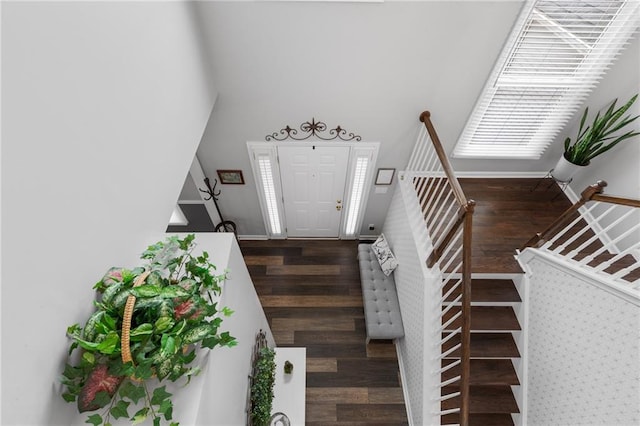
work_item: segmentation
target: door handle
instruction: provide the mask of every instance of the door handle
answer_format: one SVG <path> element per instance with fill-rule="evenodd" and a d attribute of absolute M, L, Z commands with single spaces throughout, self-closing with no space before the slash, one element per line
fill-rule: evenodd
<path fill-rule="evenodd" d="M 341 211 L 342 207 L 341 205 L 337 205 L 336 208 L 337 211 Z"/>

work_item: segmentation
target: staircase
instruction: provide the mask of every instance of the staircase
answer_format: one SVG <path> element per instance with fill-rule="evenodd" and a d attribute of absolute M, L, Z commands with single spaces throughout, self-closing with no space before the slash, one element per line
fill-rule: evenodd
<path fill-rule="evenodd" d="M 518 405 L 511 388 L 520 384 L 513 361 L 521 357 L 516 343 L 517 335 L 521 329 L 516 313 L 522 300 L 513 281 L 505 273 L 504 278 L 483 278 L 477 275 L 472 280 L 470 405 L 469 424 L 486 426 L 514 424 L 512 413 L 519 413 Z M 441 409 L 445 410 L 458 407 L 460 403 L 457 397 L 442 401 Z M 443 373 L 442 381 L 448 380 L 460 374 L 460 365 Z M 443 415 L 442 424 L 459 424 L 459 414 Z M 443 367 L 459 358 L 460 353 L 459 349 L 443 360 Z M 442 348 L 443 353 L 460 342 L 454 338 L 445 343 Z M 453 385 L 443 388 L 442 395 L 457 391 Z M 454 329 L 460 326 L 459 321 L 455 321 L 447 328 Z M 452 301 L 456 297 L 455 292 L 446 299 Z"/>

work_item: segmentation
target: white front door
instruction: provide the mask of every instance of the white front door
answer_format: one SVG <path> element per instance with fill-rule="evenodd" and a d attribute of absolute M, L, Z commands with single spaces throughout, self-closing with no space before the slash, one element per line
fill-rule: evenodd
<path fill-rule="evenodd" d="M 345 146 L 314 146 L 310 144 L 306 146 L 278 146 L 278 153 L 280 164 L 280 172 L 284 203 L 286 234 L 290 237 L 316 237 L 339 238 L 341 220 L 345 202 L 344 198 L 347 170 L 350 148 Z"/>

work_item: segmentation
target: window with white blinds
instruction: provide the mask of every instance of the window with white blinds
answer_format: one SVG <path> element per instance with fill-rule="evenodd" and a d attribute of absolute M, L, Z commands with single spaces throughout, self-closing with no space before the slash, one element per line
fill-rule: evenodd
<path fill-rule="evenodd" d="M 557 1 L 527 0 L 515 28 L 495 66 L 454 150 L 454 156 L 460 158 L 494 158 L 537 159 L 573 116 L 640 24 L 640 0 L 587 0 Z"/>
<path fill-rule="evenodd" d="M 345 237 L 354 237 L 357 233 L 357 229 L 358 219 L 360 219 L 360 211 L 363 206 L 362 204 L 369 161 L 369 155 L 357 157 L 349 197 L 349 201 L 347 209 L 347 216 L 345 230 Z"/>

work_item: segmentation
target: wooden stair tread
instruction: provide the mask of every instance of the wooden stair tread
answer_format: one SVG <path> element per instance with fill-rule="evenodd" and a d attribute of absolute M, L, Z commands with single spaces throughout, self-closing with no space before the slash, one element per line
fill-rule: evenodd
<path fill-rule="evenodd" d="M 469 416 L 469 426 L 513 426 L 514 424 L 511 414 L 505 413 L 471 413 Z M 441 424 L 444 425 L 456 425 L 460 423 L 458 413 L 453 413 L 441 417 Z"/>
<path fill-rule="evenodd" d="M 640 263 L 630 253 L 613 262 L 603 270 L 605 272 L 612 275 L 622 270 L 635 265 L 635 268 L 631 268 L 624 276 L 620 277 L 627 281 L 632 282 L 640 278 Z M 603 263 L 611 261 L 617 254 L 606 251 L 599 254 L 587 262 L 588 267 L 596 268 Z M 601 244 L 598 245 L 585 247 L 581 251 L 571 255 L 573 260 L 577 261 L 581 261 L 587 257 L 592 255 L 596 250 L 600 248 Z M 572 247 L 569 247 L 560 252 L 564 255 L 569 255 Z M 556 248 L 556 245 L 552 245 L 551 248 Z"/>
<path fill-rule="evenodd" d="M 472 302 L 521 302 L 520 296 L 512 280 L 508 279 L 472 279 L 471 284 L 471 296 Z M 460 293 L 460 285 L 452 294 L 447 297 L 446 301 L 453 301 Z M 449 290 L 454 283 L 448 283 L 443 290 L 443 295 Z"/>
<path fill-rule="evenodd" d="M 512 330 L 521 330 L 518 320 L 512 307 L 508 306 L 471 306 L 471 330 Z M 443 317 L 442 322 L 443 324 L 455 315 L 459 311 L 456 309 L 450 309 Z M 462 322 L 461 316 L 446 328 L 449 330 L 453 330 L 461 326 Z"/>
<path fill-rule="evenodd" d="M 519 358 L 520 356 L 516 343 L 511 333 L 471 333 L 470 339 L 471 341 L 471 358 Z M 448 350 L 460 342 L 459 333 L 443 344 L 443 351 Z M 460 348 L 450 354 L 448 358 L 460 358 Z"/>
<path fill-rule="evenodd" d="M 469 390 L 470 394 L 470 403 L 469 407 L 470 413 L 519 413 L 519 408 L 513 394 L 510 386 L 486 386 L 470 386 Z M 459 407 L 459 396 L 444 400 L 441 404 L 441 409 L 445 410 Z M 457 386 L 452 385 L 442 388 L 442 396 L 459 391 Z"/>
<path fill-rule="evenodd" d="M 470 359 L 470 385 L 519 385 L 520 383 L 512 361 L 508 359 Z M 444 381 L 460 375 L 462 366 L 458 365 L 442 373 L 442 380 Z M 443 366 L 455 361 L 454 359 L 447 359 L 443 361 Z"/>

